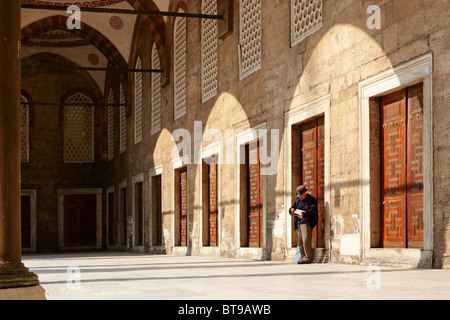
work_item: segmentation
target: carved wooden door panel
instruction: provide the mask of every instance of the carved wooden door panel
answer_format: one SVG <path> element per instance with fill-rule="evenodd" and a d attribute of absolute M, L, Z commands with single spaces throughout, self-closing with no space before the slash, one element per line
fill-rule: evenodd
<path fill-rule="evenodd" d="M 249 166 L 248 170 L 249 174 L 249 184 L 248 188 L 249 192 L 249 247 L 263 247 L 263 217 L 262 202 L 263 198 L 262 191 L 263 190 L 261 170 L 261 164 L 259 156 L 259 144 L 254 142 L 249 144 Z"/>
<path fill-rule="evenodd" d="M 31 197 L 29 196 L 22 196 L 21 199 L 21 234 L 22 248 L 31 248 Z"/>
<path fill-rule="evenodd" d="M 382 204 L 383 246 L 386 248 L 402 248 L 406 247 L 406 194 L 405 190 L 406 180 L 406 89 L 382 98 L 382 110 L 381 114 L 382 134 L 382 141 L 381 145 L 382 155 Z"/>
<path fill-rule="evenodd" d="M 83 246 L 92 246 L 96 245 L 96 195 L 68 195 L 64 197 L 64 247 Z"/>
<path fill-rule="evenodd" d="M 210 246 L 215 248 L 218 244 L 217 234 L 218 226 L 218 219 L 217 196 L 217 164 L 218 163 L 214 162 L 209 165 L 209 232 Z"/>
<path fill-rule="evenodd" d="M 382 151 L 382 206 L 383 248 L 423 248 L 423 130 L 423 85 L 419 84 L 381 98 L 382 114 L 382 139 L 381 143 Z"/>
<path fill-rule="evenodd" d="M 162 203 L 162 186 L 161 175 L 160 175 L 153 178 L 154 180 L 155 195 L 156 199 L 154 200 L 156 205 L 155 206 L 156 222 L 155 242 L 154 244 L 158 246 L 162 246 L 163 242 L 163 226 Z"/>
<path fill-rule="evenodd" d="M 424 197 L 423 188 L 423 99 L 423 84 L 419 84 L 412 87 L 408 88 L 408 117 L 407 140 L 407 215 L 408 221 L 407 225 L 408 235 L 408 248 L 423 248 L 424 233 L 423 230 L 423 201 Z"/>
<path fill-rule="evenodd" d="M 317 197 L 317 182 L 316 184 L 317 176 L 317 135 L 316 120 L 307 124 L 302 127 L 302 181 L 304 185 L 308 188 L 310 193 L 315 197 Z"/>
<path fill-rule="evenodd" d="M 324 192 L 325 174 L 324 166 L 325 162 L 325 140 L 324 117 L 321 117 L 305 124 L 301 128 L 301 149 L 302 161 L 301 180 L 305 186 L 309 189 L 310 194 L 315 197 L 318 203 L 318 224 L 312 232 L 312 248 L 324 248 L 325 246 L 324 232 L 325 228 Z"/>
<path fill-rule="evenodd" d="M 140 183 L 136 183 L 134 187 L 135 189 L 134 193 L 135 193 L 134 197 L 135 206 L 134 211 L 135 209 L 134 216 L 134 232 L 135 236 L 134 241 L 137 246 L 143 245 L 144 241 L 144 223 L 143 200 L 143 182 L 138 182 Z"/>
<path fill-rule="evenodd" d="M 108 243 L 111 247 L 115 245 L 115 225 L 114 204 L 114 193 L 112 193 L 114 192 L 108 193 Z"/>
<path fill-rule="evenodd" d="M 84 195 L 80 197 L 80 222 L 81 220 L 80 229 L 80 236 L 81 246 L 96 246 L 96 195 Z"/>
<path fill-rule="evenodd" d="M 322 117 L 317 120 L 317 135 L 318 139 L 317 154 L 318 167 L 317 174 L 317 181 L 318 187 L 317 192 L 318 214 L 318 223 L 312 235 L 317 237 L 316 244 L 316 248 L 325 248 L 325 203 L 324 199 L 325 181 L 325 130 L 324 117 Z"/>
<path fill-rule="evenodd" d="M 180 175 L 180 182 L 181 186 L 180 191 L 181 195 L 180 199 L 181 203 L 181 212 L 180 210 L 181 215 L 180 219 L 181 235 L 181 246 L 187 246 L 187 170 L 185 169 L 184 168 Z"/>
<path fill-rule="evenodd" d="M 128 228 L 127 207 L 127 189 L 125 188 L 121 188 L 119 194 L 119 199 L 120 205 L 119 209 L 120 221 L 120 244 L 123 246 L 127 246 L 128 242 Z"/>
<path fill-rule="evenodd" d="M 65 196 L 64 199 L 64 246 L 67 247 L 75 246 L 79 246 L 81 242 L 80 239 L 80 224 L 81 224 L 79 211 L 80 213 L 79 202 L 79 196 Z"/>

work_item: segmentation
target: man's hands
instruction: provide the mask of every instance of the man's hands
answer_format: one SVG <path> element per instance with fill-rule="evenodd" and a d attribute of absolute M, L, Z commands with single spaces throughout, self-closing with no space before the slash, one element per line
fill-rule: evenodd
<path fill-rule="evenodd" d="M 290 213 L 293 214 L 295 212 L 295 208 L 290 208 Z M 303 214 L 301 213 L 297 216 L 301 219 L 303 219 Z"/>

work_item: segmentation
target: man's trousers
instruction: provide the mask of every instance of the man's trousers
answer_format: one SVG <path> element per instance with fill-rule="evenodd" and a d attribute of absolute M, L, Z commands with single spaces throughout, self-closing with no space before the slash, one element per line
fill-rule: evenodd
<path fill-rule="evenodd" d="M 297 226 L 298 242 L 298 243 L 302 257 L 302 261 L 308 263 L 308 262 L 312 262 L 312 249 L 311 245 L 312 235 L 312 231 L 307 223 L 305 224 L 301 224 Z"/>

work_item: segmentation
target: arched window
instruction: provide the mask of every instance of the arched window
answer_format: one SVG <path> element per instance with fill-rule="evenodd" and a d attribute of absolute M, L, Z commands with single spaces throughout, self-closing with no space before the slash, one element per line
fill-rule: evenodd
<path fill-rule="evenodd" d="M 143 112 L 143 76 L 142 72 L 135 72 L 135 103 L 134 122 L 135 120 L 134 134 L 135 144 L 136 144 L 142 141 L 143 133 L 143 120 L 142 116 Z M 138 57 L 136 62 L 135 69 L 142 69 L 142 60 Z"/>
<path fill-rule="evenodd" d="M 174 121 L 186 114 L 186 57 L 187 35 L 187 25 L 186 18 L 182 17 L 178 17 L 175 19 L 174 32 Z M 184 11 L 181 9 L 179 10 L 182 12 Z"/>
<path fill-rule="evenodd" d="M 64 163 L 93 163 L 95 159 L 94 158 L 94 111 L 93 102 L 89 97 L 79 92 L 68 97 L 64 102 L 65 103 L 64 110 Z"/>
<path fill-rule="evenodd" d="M 152 93 L 151 102 L 152 113 L 151 117 L 151 134 L 155 134 L 161 130 L 161 73 L 152 73 L 151 92 Z M 152 65 L 152 69 L 160 69 L 160 62 L 159 55 L 156 44 L 153 44 L 152 55 L 152 59 L 151 61 Z"/>
<path fill-rule="evenodd" d="M 29 112 L 30 108 L 28 99 L 23 95 L 21 95 L 21 112 L 20 123 L 21 129 L 20 134 L 21 162 L 24 163 L 29 163 Z"/>
<path fill-rule="evenodd" d="M 114 159 L 114 107 L 112 106 L 108 106 L 108 160 L 110 161 Z M 114 95 L 113 90 L 110 89 L 108 97 L 108 103 L 113 105 L 114 101 Z"/>
<path fill-rule="evenodd" d="M 119 153 L 124 153 L 126 150 L 127 137 L 126 116 L 126 107 L 124 106 L 120 106 L 120 136 Z M 122 84 L 120 86 L 120 104 L 124 104 L 126 103 L 125 92 L 124 92 Z"/>
<path fill-rule="evenodd" d="M 262 0 L 239 0 L 240 6 L 240 40 L 239 49 L 240 65 L 240 78 L 242 79 L 261 68 L 262 60 L 262 50 L 261 46 L 262 32 L 261 22 L 262 8 Z"/>
<path fill-rule="evenodd" d="M 202 22 L 202 101 L 204 102 L 217 94 L 217 84 L 218 62 L 218 24 L 217 20 L 209 19 L 203 19 Z M 202 13 L 205 14 L 217 15 L 217 0 L 202 0 Z"/>

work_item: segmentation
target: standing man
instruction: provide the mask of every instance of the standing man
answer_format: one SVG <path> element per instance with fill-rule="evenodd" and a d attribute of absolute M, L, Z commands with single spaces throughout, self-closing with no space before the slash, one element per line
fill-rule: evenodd
<path fill-rule="evenodd" d="M 318 218 L 317 201 L 314 197 L 307 193 L 309 191 L 303 184 L 297 188 L 296 193 L 297 198 L 294 204 L 289 211 L 291 215 L 295 214 L 294 223 L 295 229 L 298 235 L 298 242 L 301 254 L 303 259 L 301 263 L 308 264 L 312 262 L 312 254 L 313 256 L 311 245 L 312 235 L 312 231 L 318 222 Z M 299 210 L 298 215 L 294 211 Z"/>

